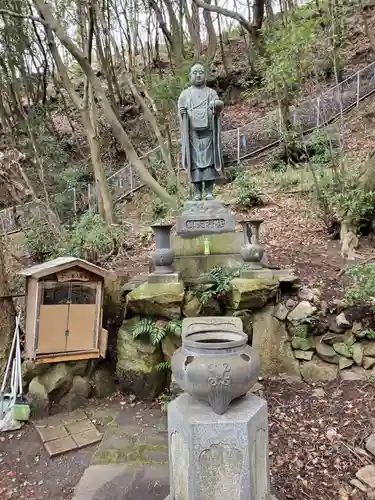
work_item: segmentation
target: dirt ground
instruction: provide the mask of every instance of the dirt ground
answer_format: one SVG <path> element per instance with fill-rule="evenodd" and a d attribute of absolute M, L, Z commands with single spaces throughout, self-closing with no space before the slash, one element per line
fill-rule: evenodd
<path fill-rule="evenodd" d="M 371 382 L 335 382 L 321 389 L 300 383 L 292 383 L 282 380 L 264 381 L 259 394 L 268 401 L 269 409 L 270 455 L 271 482 L 280 496 L 280 500 L 366 500 L 362 493 L 351 494 L 353 489 L 347 484 L 361 466 L 375 462 L 364 450 L 364 441 L 372 431 L 374 423 L 375 384 Z M 32 424 L 28 424 L 25 428 L 18 432 L 3 434 L 0 438 L 0 497 L 6 499 L 71 500 L 75 486 L 88 466 L 95 451 L 96 445 L 50 459 L 46 453 Z M 119 396 L 97 403 L 88 402 L 89 411 L 97 410 L 106 412 L 121 411 L 122 419 L 128 420 L 136 411 L 146 426 L 160 424 L 162 414 L 158 408 L 140 403 L 135 408 L 126 403 L 124 396 Z M 104 431 L 109 420 L 94 419 L 99 431 Z"/>

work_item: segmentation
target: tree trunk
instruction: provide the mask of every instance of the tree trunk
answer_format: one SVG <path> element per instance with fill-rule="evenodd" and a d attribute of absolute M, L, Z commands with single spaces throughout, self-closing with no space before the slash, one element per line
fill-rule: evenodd
<path fill-rule="evenodd" d="M 97 96 L 102 102 L 103 113 L 111 126 L 114 134 L 126 153 L 131 164 L 135 167 L 140 178 L 155 194 L 164 200 L 172 207 L 176 207 L 176 200 L 170 196 L 167 192 L 150 174 L 137 154 L 129 138 L 113 110 L 111 105 L 101 84 L 84 54 L 67 34 L 59 22 L 55 19 L 49 6 L 42 0 L 33 0 L 36 7 L 42 17 L 55 33 L 61 43 L 71 54 L 77 61 L 88 78 Z"/>
<path fill-rule="evenodd" d="M 16 316 L 14 304 L 12 299 L 9 295 L 9 289 L 5 264 L 4 249 L 2 236 L 0 238 L 0 374 L 2 374 L 6 365 L 15 328 L 15 316 Z"/>
<path fill-rule="evenodd" d="M 203 17 L 205 25 L 207 30 L 208 38 L 208 43 L 207 56 L 208 64 L 212 63 L 215 57 L 217 48 L 217 36 L 212 19 L 210 10 L 203 9 Z M 211 5 L 211 0 L 206 0 L 208 5 Z"/>

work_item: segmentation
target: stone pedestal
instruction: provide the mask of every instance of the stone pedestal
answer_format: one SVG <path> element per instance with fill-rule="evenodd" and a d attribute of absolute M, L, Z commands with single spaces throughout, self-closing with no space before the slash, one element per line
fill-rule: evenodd
<path fill-rule="evenodd" d="M 271 500 L 269 480 L 268 453 L 268 428 L 267 405 L 265 401 L 251 393 L 233 402 L 226 413 L 222 415 L 215 414 L 208 404 L 200 403 L 185 393 L 168 405 L 169 466 L 170 470 L 170 500 Z"/>
<path fill-rule="evenodd" d="M 245 266 L 247 267 L 242 268 L 240 275 L 241 279 L 272 279 L 273 277 L 273 273 L 271 269 L 259 267 L 260 268 L 254 268 L 250 266 Z"/>
<path fill-rule="evenodd" d="M 176 235 L 172 236 L 172 247 L 175 257 L 174 268 L 180 275 L 183 280 L 194 280 L 206 273 L 215 266 L 221 266 L 228 269 L 233 268 L 240 268 L 243 264 L 242 258 L 239 252 L 241 245 L 242 237 L 242 233 L 238 232 L 224 232 L 224 233 L 195 236 L 188 237 Z M 206 237 L 209 243 L 210 255 L 204 255 L 204 241 Z"/>
<path fill-rule="evenodd" d="M 209 201 L 189 201 L 185 202 L 183 211 L 180 217 L 177 218 L 176 225 L 176 234 L 188 237 L 209 234 L 216 234 L 235 231 L 235 220 L 229 209 L 224 206 L 221 202 L 214 200 Z"/>

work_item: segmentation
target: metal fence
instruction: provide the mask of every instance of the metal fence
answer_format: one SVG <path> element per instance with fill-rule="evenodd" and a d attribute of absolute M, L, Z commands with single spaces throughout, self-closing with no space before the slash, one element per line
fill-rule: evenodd
<path fill-rule="evenodd" d="M 326 125 L 343 113 L 356 106 L 364 99 L 375 92 L 375 61 L 315 98 L 306 100 L 292 109 L 292 118 L 295 125 L 304 133 L 308 132 Z M 222 135 L 224 156 L 226 161 L 239 163 L 243 159 L 257 154 L 269 147 L 280 142 L 282 131 L 281 115 L 278 109 L 259 119 L 235 129 L 224 131 Z M 65 220 L 88 208 L 96 211 L 96 200 L 95 185 L 89 184 L 86 189 L 82 189 L 78 192 L 74 189 L 59 195 L 64 197 L 63 207 L 61 215 Z M 0 232 L 8 233 L 26 225 L 28 220 L 36 214 L 40 214 L 40 207 L 32 202 L 17 207 L 0 210 Z M 116 199 L 139 188 L 142 183 L 133 165 L 128 164 L 108 178 L 113 198 Z M 160 147 L 156 147 L 142 156 L 141 158 L 149 170 L 161 161 Z"/>

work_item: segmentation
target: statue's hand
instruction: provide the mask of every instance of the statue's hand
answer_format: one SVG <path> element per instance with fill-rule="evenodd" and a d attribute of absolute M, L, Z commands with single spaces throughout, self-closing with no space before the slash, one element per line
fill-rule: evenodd
<path fill-rule="evenodd" d="M 183 116 L 187 114 L 187 107 L 183 106 L 181 106 L 179 110 L 179 111 L 182 117 Z"/>

